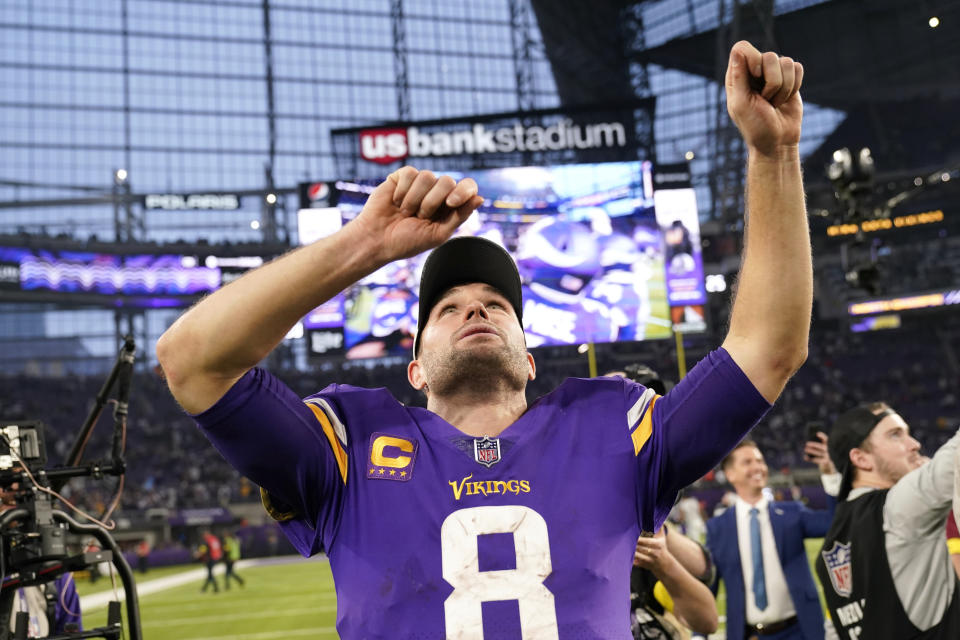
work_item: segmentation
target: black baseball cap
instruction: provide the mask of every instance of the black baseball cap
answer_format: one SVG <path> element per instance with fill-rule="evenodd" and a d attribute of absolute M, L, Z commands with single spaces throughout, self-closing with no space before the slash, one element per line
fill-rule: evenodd
<path fill-rule="evenodd" d="M 889 415 L 895 415 L 895 411 L 888 407 L 876 412 L 872 411 L 869 404 L 862 404 L 843 413 L 836 421 L 829 435 L 828 444 L 828 450 L 830 457 L 839 471 L 843 475 L 840 491 L 836 499 L 841 501 L 845 499 L 852 487 L 854 467 L 849 457 L 849 453 L 852 449 L 860 447 L 880 421 Z"/>
<path fill-rule="evenodd" d="M 450 287 L 477 282 L 487 284 L 498 290 L 512 306 L 522 327 L 522 294 L 520 278 L 515 261 L 504 248 L 492 241 L 475 236 L 459 236 L 448 241 L 436 248 L 426 259 L 420 281 L 418 323 L 413 350 L 413 357 L 417 358 L 420 336 L 435 303 Z"/>

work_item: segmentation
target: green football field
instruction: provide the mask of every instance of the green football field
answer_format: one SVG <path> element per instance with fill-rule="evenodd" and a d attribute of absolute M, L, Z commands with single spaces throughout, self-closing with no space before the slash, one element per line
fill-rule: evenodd
<path fill-rule="evenodd" d="M 201 593 L 202 576 L 188 583 L 141 596 L 140 603 L 143 636 L 148 640 L 264 640 L 287 638 L 335 638 L 336 602 L 329 565 L 322 561 L 295 561 L 289 564 L 245 568 L 237 571 L 247 582 L 243 589 L 235 585 L 228 591 L 223 589 L 221 576 L 221 591 Z M 137 582 L 145 588 L 151 581 L 188 571 L 197 571 L 198 565 L 153 570 L 145 575 L 137 574 Z M 103 625 L 106 619 L 106 608 L 84 613 L 85 628 Z M 93 586 L 81 579 L 77 588 L 82 596 L 101 591 L 110 583 L 103 579 Z M 711 638 L 724 638 L 722 618 L 725 611 L 725 596 L 721 587 L 717 602 L 721 618 L 721 632 Z M 812 562 L 821 545 L 821 540 L 807 540 L 807 555 Z"/>
<path fill-rule="evenodd" d="M 246 587 L 233 586 L 229 591 L 224 589 L 220 578 L 220 592 L 200 592 L 204 577 L 179 586 L 140 596 L 141 629 L 146 640 L 264 640 L 286 638 L 335 638 L 336 604 L 329 564 L 318 561 L 300 561 L 289 564 L 274 566 L 248 567 L 237 571 L 246 581 Z M 196 570 L 198 565 L 153 571 L 145 575 L 137 574 L 137 584 L 144 586 L 162 576 Z M 84 613 L 83 622 L 86 629 L 106 623 L 106 607 Z M 82 596 L 102 589 L 109 581 L 103 580 L 92 586 L 80 580 L 77 587 Z"/>

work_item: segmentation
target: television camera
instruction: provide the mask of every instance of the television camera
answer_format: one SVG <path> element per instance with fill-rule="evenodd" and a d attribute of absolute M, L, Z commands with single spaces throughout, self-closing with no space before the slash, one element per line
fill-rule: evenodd
<path fill-rule="evenodd" d="M 48 467 L 43 424 L 35 420 L 0 420 L 0 555 L 0 640 L 20 640 L 28 637 L 29 612 L 14 610 L 14 599 L 26 587 L 40 587 L 47 604 L 47 613 L 52 613 L 57 598 L 48 587 L 64 573 L 92 568 L 103 562 L 111 563 L 121 577 L 126 603 L 129 640 L 142 640 L 138 600 L 132 572 L 114 539 L 100 523 L 80 521 L 57 506 L 58 493 L 71 478 L 88 476 L 101 481 L 107 476 L 122 478 L 125 471 L 124 452 L 128 402 L 135 352 L 134 340 L 127 335 L 115 363 L 62 466 Z M 109 459 L 81 464 L 82 455 L 114 385 L 118 387 L 115 400 L 113 441 Z M 64 630 L 54 631 L 52 623 L 48 640 L 69 640 L 77 638 L 102 638 L 118 640 L 123 634 L 120 602 L 110 602 L 106 626 L 84 630 L 68 624 Z M 100 551 L 68 552 L 67 533 L 93 537 L 99 543 Z"/>

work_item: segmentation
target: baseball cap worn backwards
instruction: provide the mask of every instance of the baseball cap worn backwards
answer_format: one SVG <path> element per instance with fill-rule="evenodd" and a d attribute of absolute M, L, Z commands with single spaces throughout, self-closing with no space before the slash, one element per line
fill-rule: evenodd
<path fill-rule="evenodd" d="M 421 334 L 433 307 L 442 294 L 452 287 L 475 282 L 487 284 L 498 290 L 512 306 L 522 325 L 522 294 L 520 277 L 514 260 L 502 246 L 484 238 L 469 236 L 459 236 L 448 241 L 436 248 L 426 259 L 422 273 L 420 284 L 417 332 L 414 340 L 413 357 L 417 357 Z"/>
<path fill-rule="evenodd" d="M 837 468 L 842 474 L 842 483 L 837 499 L 841 501 L 845 499 L 852 487 L 854 468 L 849 457 L 849 453 L 852 449 L 860 447 L 879 422 L 889 415 L 897 413 L 888 407 L 876 413 L 870 410 L 866 404 L 862 404 L 847 411 L 840 416 L 835 423 L 829 435 L 828 450 L 830 457 Z"/>

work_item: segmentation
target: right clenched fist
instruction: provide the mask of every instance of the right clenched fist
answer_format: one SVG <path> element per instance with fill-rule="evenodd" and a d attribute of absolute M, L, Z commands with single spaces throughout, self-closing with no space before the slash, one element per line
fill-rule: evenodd
<path fill-rule="evenodd" d="M 447 176 L 437 176 L 429 170 L 420 171 L 413 167 L 407 166 L 392 173 L 374 190 L 360 214 L 352 223 L 360 226 L 365 238 L 378 244 L 378 252 L 385 262 L 413 256 L 437 246 L 447 240 L 453 233 L 483 202 L 483 198 L 477 195 L 478 187 L 473 179 L 465 178 L 458 182 Z"/>

